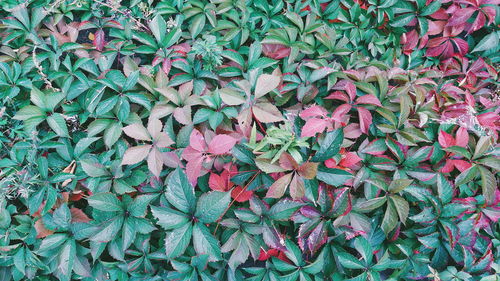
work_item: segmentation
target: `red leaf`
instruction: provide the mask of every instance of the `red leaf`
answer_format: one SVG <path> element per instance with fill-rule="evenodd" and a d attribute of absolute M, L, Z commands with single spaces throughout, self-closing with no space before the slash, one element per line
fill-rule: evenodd
<path fill-rule="evenodd" d="M 102 29 L 98 29 L 94 36 L 93 44 L 98 51 L 102 51 L 104 47 L 106 44 L 105 38 L 105 34 L 103 30 Z"/>
<path fill-rule="evenodd" d="M 444 131 L 440 131 L 438 137 L 438 141 L 440 145 L 444 148 L 445 148 L 456 145 L 455 144 L 455 139 L 449 134 Z"/>
<path fill-rule="evenodd" d="M 327 121 L 323 119 L 316 118 L 312 118 L 308 120 L 307 120 L 305 124 L 302 129 L 301 136 L 302 137 L 310 137 L 314 136 L 318 133 L 322 133 L 325 129 L 327 125 L 328 121 Z"/>
<path fill-rule="evenodd" d="M 42 221 L 41 217 L 40 219 L 39 219 L 35 222 L 34 226 L 37 233 L 36 239 L 37 238 L 43 238 L 54 233 L 54 232 L 46 228 Z"/>
<path fill-rule="evenodd" d="M 362 160 L 355 152 L 347 152 L 340 162 L 339 165 L 348 168 L 350 168 Z"/>
<path fill-rule="evenodd" d="M 236 139 L 230 136 L 225 134 L 220 134 L 222 135 L 216 135 L 211 141 L 208 148 L 208 152 L 213 154 L 220 155 L 229 152 L 233 147 L 236 143 Z"/>
<path fill-rule="evenodd" d="M 213 190 L 217 191 L 226 192 L 227 190 L 227 182 L 222 176 L 212 173 L 211 172 L 209 179 L 209 187 Z"/>
<path fill-rule="evenodd" d="M 465 24 L 468 19 L 472 16 L 476 9 L 472 8 L 462 8 L 464 9 L 459 9 L 454 12 L 449 20 L 447 25 L 450 26 L 455 26 L 463 24 Z"/>
<path fill-rule="evenodd" d="M 90 221 L 90 219 L 81 209 L 75 208 L 71 208 L 70 210 L 72 219 L 70 220 L 73 222 L 83 222 L 85 223 Z"/>
<path fill-rule="evenodd" d="M 365 134 L 367 134 L 369 128 L 372 123 L 372 116 L 370 112 L 366 109 L 362 107 L 357 107 L 359 118 L 360 123 L 360 127 L 361 131 Z"/>
<path fill-rule="evenodd" d="M 244 190 L 241 186 L 236 186 L 231 192 L 231 196 L 235 201 L 240 202 L 245 202 L 249 200 L 253 195 L 253 191 Z"/>
<path fill-rule="evenodd" d="M 378 106 L 382 106 L 382 105 L 378 99 L 378 98 L 372 95 L 368 94 L 363 96 L 362 96 L 358 98 L 357 99 L 355 103 L 356 104 L 370 104 Z"/>

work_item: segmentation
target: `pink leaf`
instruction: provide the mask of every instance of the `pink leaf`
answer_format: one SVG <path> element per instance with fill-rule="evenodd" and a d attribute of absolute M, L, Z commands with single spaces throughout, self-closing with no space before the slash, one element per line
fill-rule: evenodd
<path fill-rule="evenodd" d="M 190 137 L 190 146 L 194 149 L 200 152 L 202 152 L 206 150 L 207 148 L 204 136 L 198 130 L 194 129 L 191 134 Z"/>
<path fill-rule="evenodd" d="M 236 143 L 236 139 L 228 135 L 222 134 L 220 135 L 216 135 L 211 141 L 208 148 L 208 152 L 213 154 L 220 155 L 229 152 L 233 147 Z"/>
<path fill-rule="evenodd" d="M 200 176 L 203 162 L 204 159 L 205 158 L 201 157 L 190 161 L 186 164 L 186 174 L 190 183 L 194 186 L 197 182 L 198 177 Z"/>
<path fill-rule="evenodd" d="M 211 173 L 209 179 L 209 187 L 213 190 L 222 192 L 226 192 L 227 183 L 224 178 L 219 175 L 215 174 L 216 173 Z"/>
<path fill-rule="evenodd" d="M 468 143 L 469 139 L 469 135 L 467 129 L 463 127 L 461 127 L 457 130 L 456 137 L 456 144 L 457 146 L 466 147 Z"/>
<path fill-rule="evenodd" d="M 344 118 L 351 108 L 351 105 L 349 104 L 343 104 L 336 108 L 332 115 L 332 119 L 338 122 L 342 122 L 345 118 Z"/>
<path fill-rule="evenodd" d="M 325 99 L 334 99 L 343 101 L 347 103 L 351 102 L 350 101 L 348 96 L 344 93 L 340 91 L 334 91 L 334 92 L 329 95 L 330 96 L 325 97 Z"/>
<path fill-rule="evenodd" d="M 314 105 L 304 110 L 300 113 L 300 117 L 303 119 L 310 117 L 326 117 L 327 113 L 327 112 L 323 107 L 316 105 Z"/>
<path fill-rule="evenodd" d="M 449 20 L 447 25 L 450 26 L 455 26 L 463 24 L 467 23 L 466 22 L 472 15 L 475 11 L 475 9 L 473 8 L 465 8 L 463 9 L 459 9 L 453 13 L 451 18 Z"/>
<path fill-rule="evenodd" d="M 183 150 L 182 154 L 182 158 L 187 161 L 192 161 L 203 156 L 204 151 L 199 151 L 195 149 L 191 146 L 189 146 Z"/>
<path fill-rule="evenodd" d="M 362 96 L 358 98 L 357 99 L 355 104 L 369 104 L 378 106 L 382 106 L 382 105 L 378 99 L 378 98 L 370 94 L 369 94 Z"/>
<path fill-rule="evenodd" d="M 368 130 L 372 122 L 372 116 L 370 112 L 366 109 L 362 107 L 358 107 L 358 112 L 360 124 L 360 128 L 363 133 L 366 134 L 368 133 Z"/>
<path fill-rule="evenodd" d="M 302 129 L 301 137 L 310 137 L 314 136 L 318 133 L 322 133 L 325 129 L 327 125 L 327 121 L 323 119 L 315 118 L 311 118 L 306 122 Z"/>
<path fill-rule="evenodd" d="M 438 141 L 440 145 L 444 148 L 445 148 L 456 145 L 455 144 L 455 139 L 449 134 L 444 131 L 440 131 L 438 137 Z"/>
<path fill-rule="evenodd" d="M 106 44 L 105 38 L 105 34 L 103 30 L 102 29 L 98 29 L 94 36 L 93 44 L 98 51 L 102 51 L 104 47 Z"/>

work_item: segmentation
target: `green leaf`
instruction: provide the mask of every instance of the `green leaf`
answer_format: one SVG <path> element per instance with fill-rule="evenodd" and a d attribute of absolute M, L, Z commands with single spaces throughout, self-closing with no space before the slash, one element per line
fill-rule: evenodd
<path fill-rule="evenodd" d="M 161 226 L 166 230 L 174 229 L 182 226 L 186 224 L 189 220 L 189 219 L 185 214 L 167 207 L 163 207 L 151 206 L 151 210 L 154 217 L 158 220 L 157 224 Z"/>
<path fill-rule="evenodd" d="M 101 228 L 99 229 L 97 233 L 96 233 L 90 237 L 90 240 L 98 242 L 108 242 L 116 238 L 116 236 L 122 228 L 124 217 L 122 216 L 117 216 L 112 219 L 107 221 L 106 221 L 100 225 Z"/>
<path fill-rule="evenodd" d="M 87 158 L 89 159 L 82 159 L 80 160 L 80 164 L 82 168 L 86 174 L 92 177 L 99 177 L 106 176 L 110 174 L 108 170 L 100 163 L 95 159 L 91 158 Z"/>
<path fill-rule="evenodd" d="M 473 180 L 477 175 L 477 167 L 476 165 L 472 165 L 472 166 L 458 175 L 455 180 L 455 184 L 457 187 L 463 184 L 465 184 Z"/>
<path fill-rule="evenodd" d="M 35 117 L 43 117 L 45 116 L 45 112 L 43 111 L 38 107 L 32 105 L 28 105 L 20 109 L 13 118 L 13 119 L 20 120 L 26 120 Z"/>
<path fill-rule="evenodd" d="M 179 210 L 185 213 L 192 213 L 194 210 L 196 199 L 194 193 L 194 189 L 189 182 L 187 177 L 183 170 L 178 168 L 172 172 L 167 180 L 166 197 L 170 204 L 171 204 Z"/>
<path fill-rule="evenodd" d="M 376 209 L 384 205 L 387 199 L 386 197 L 378 197 L 376 198 L 375 198 L 360 202 L 355 205 L 355 209 L 361 212 L 369 212 Z"/>
<path fill-rule="evenodd" d="M 273 220 L 280 221 L 284 221 L 289 220 L 292 215 L 301 207 L 305 204 L 295 201 L 293 201 L 288 199 L 284 199 L 272 205 L 271 209 L 269 211 L 269 217 Z"/>
<path fill-rule="evenodd" d="M 201 223 L 195 223 L 193 229 L 193 242 L 194 248 L 197 254 L 201 255 L 202 254 L 207 254 L 210 256 L 209 261 L 217 261 L 222 259 L 221 251 L 219 241 L 212 235 L 207 227 Z"/>
<path fill-rule="evenodd" d="M 410 186 L 413 181 L 414 180 L 406 179 L 397 179 L 392 181 L 388 188 L 388 191 L 392 193 L 398 193 L 403 190 L 407 187 Z"/>
<path fill-rule="evenodd" d="M 163 42 L 166 32 L 167 28 L 166 23 L 161 14 L 157 14 L 151 21 L 149 24 L 150 29 L 157 41 L 158 42 Z"/>
<path fill-rule="evenodd" d="M 453 188 L 451 185 L 441 173 L 440 172 L 437 176 L 437 189 L 438 195 L 440 199 L 443 203 L 450 203 L 453 197 Z"/>
<path fill-rule="evenodd" d="M 188 223 L 168 233 L 165 242 L 165 246 L 167 258 L 174 258 L 179 256 L 183 254 L 188 246 L 191 240 L 193 229 L 192 223 Z"/>
<path fill-rule="evenodd" d="M 91 196 L 87 198 L 87 200 L 90 206 L 99 210 L 107 212 L 116 212 L 123 211 L 123 207 L 120 201 L 114 194 L 108 192 L 104 192 L 102 193 L 98 193 Z"/>
<path fill-rule="evenodd" d="M 403 223 L 405 223 L 409 213 L 409 205 L 407 201 L 401 197 L 397 195 L 394 195 L 390 196 L 390 201 L 392 201 L 397 212 L 399 217 L 399 220 Z"/>
<path fill-rule="evenodd" d="M 381 227 L 385 234 L 387 235 L 396 227 L 398 220 L 398 214 L 396 209 L 393 204 L 389 203 L 391 204 L 387 204 L 386 211 L 384 217 L 382 221 Z"/>
<path fill-rule="evenodd" d="M 472 53 L 477 52 L 490 50 L 497 49 L 498 51 L 498 46 L 499 46 L 498 42 L 500 41 L 500 32 L 498 31 L 496 32 L 492 32 L 485 36 L 482 40 L 478 42 L 474 49 L 473 48 Z"/>
<path fill-rule="evenodd" d="M 320 148 L 313 157 L 311 161 L 318 162 L 322 162 L 333 157 L 339 152 L 344 138 L 342 129 L 337 129 L 327 133 L 323 141 L 320 146 Z"/>
<path fill-rule="evenodd" d="M 214 222 L 220 218 L 228 206 L 231 200 L 231 196 L 230 192 L 222 192 L 215 191 L 207 193 L 200 196 L 196 208 L 195 216 L 203 223 L 209 223 Z"/>
<path fill-rule="evenodd" d="M 419 15 L 422 16 L 427 16 L 432 14 L 436 12 L 441 6 L 441 1 L 432 1 L 429 5 L 425 5 L 420 11 Z"/>
<path fill-rule="evenodd" d="M 416 16 L 412 13 L 406 13 L 408 14 L 404 14 L 397 17 L 391 22 L 391 25 L 395 27 L 401 27 L 405 26 L 412 21 L 415 17 Z"/>
<path fill-rule="evenodd" d="M 57 225 L 62 229 L 66 229 L 70 226 L 71 220 L 71 215 L 70 210 L 67 205 L 68 204 L 63 204 L 53 212 L 53 222 Z"/>
<path fill-rule="evenodd" d="M 353 256 L 352 255 L 345 252 L 338 252 L 340 253 L 336 253 L 336 257 L 337 257 L 341 265 L 349 269 L 364 269 L 365 267 L 363 264 L 363 263 Z"/>
<path fill-rule="evenodd" d="M 47 121 L 51 129 L 58 135 L 62 137 L 69 137 L 69 135 L 65 119 L 62 115 L 58 113 L 55 113 L 47 117 Z"/>
<path fill-rule="evenodd" d="M 71 280 L 71 274 L 73 269 L 76 253 L 76 244 L 74 239 L 70 239 L 65 243 L 60 252 L 58 258 L 58 267 L 57 267 L 61 274 L 65 277 L 63 280 Z"/>
<path fill-rule="evenodd" d="M 485 199 L 488 204 L 490 204 L 494 202 L 495 196 L 495 192 L 497 188 L 497 182 L 495 178 L 495 175 L 492 173 L 486 168 L 480 165 L 478 165 L 480 176 L 481 174 L 482 186 L 482 192 Z"/>
<path fill-rule="evenodd" d="M 317 175 L 317 179 L 326 183 L 337 187 L 342 185 L 348 180 L 353 177 L 353 175 L 346 171 L 339 169 L 333 169 L 322 166 L 318 167 Z"/>
<path fill-rule="evenodd" d="M 146 215 L 147 207 L 151 201 L 155 199 L 157 195 L 140 195 L 136 197 L 135 197 L 133 203 L 128 206 L 128 210 L 131 216 L 138 217 L 143 217 Z"/>

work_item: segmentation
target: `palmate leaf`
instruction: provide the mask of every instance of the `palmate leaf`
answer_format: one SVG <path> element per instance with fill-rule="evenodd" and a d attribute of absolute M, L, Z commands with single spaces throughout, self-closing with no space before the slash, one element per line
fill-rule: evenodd
<path fill-rule="evenodd" d="M 214 222 L 219 219 L 224 212 L 227 208 L 229 204 L 231 197 L 230 192 L 222 192 L 215 191 L 203 194 L 199 199 L 197 203 L 195 215 L 201 222 L 205 223 L 209 223 Z"/>
<path fill-rule="evenodd" d="M 174 258 L 179 256 L 183 254 L 190 243 L 193 232 L 193 225 L 189 222 L 180 227 L 179 227 L 168 233 L 165 239 L 165 244 L 166 254 L 168 258 Z"/>
<path fill-rule="evenodd" d="M 178 168 L 172 172 L 167 180 L 166 197 L 169 203 L 184 213 L 189 214 L 193 212 L 195 208 L 196 200 L 194 194 L 194 190 L 191 184 L 190 184 L 184 171 Z"/>

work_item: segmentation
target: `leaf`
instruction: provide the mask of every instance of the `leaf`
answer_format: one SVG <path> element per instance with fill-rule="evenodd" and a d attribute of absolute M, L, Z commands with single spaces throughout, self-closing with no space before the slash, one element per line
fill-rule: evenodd
<path fill-rule="evenodd" d="M 159 177 L 162 170 L 163 165 L 163 161 L 161 153 L 156 146 L 152 148 L 148 156 L 147 162 L 148 164 L 148 168 L 152 173 L 154 176 Z"/>
<path fill-rule="evenodd" d="M 201 195 L 197 203 L 195 215 L 201 222 L 205 223 L 209 223 L 217 221 L 222 215 L 228 206 L 230 202 L 231 198 L 231 192 L 223 192 L 213 191 Z"/>
<path fill-rule="evenodd" d="M 94 35 L 93 44 L 95 48 L 99 51 L 102 51 L 105 45 L 106 45 L 105 36 L 103 29 L 99 28 Z"/>
<path fill-rule="evenodd" d="M 485 199 L 488 204 L 492 204 L 494 202 L 495 198 L 495 193 L 497 189 L 497 182 L 494 174 L 492 173 L 486 168 L 480 165 L 477 165 L 478 169 L 479 167 L 479 172 L 481 176 L 482 185 L 482 192 Z"/>
<path fill-rule="evenodd" d="M 123 211 L 123 208 L 121 203 L 115 195 L 111 193 L 107 192 L 102 192 L 104 193 L 98 193 L 91 196 L 87 198 L 87 200 L 90 206 L 99 210 L 109 212 L 118 212 Z"/>
<path fill-rule="evenodd" d="M 326 183 L 337 187 L 343 185 L 348 180 L 354 177 L 353 176 L 353 175 L 346 171 L 338 169 L 333 169 L 327 168 L 323 166 L 319 166 L 317 173 L 317 179 Z"/>
<path fill-rule="evenodd" d="M 363 269 L 365 268 L 361 261 L 360 261 L 350 254 L 343 252 L 340 252 L 336 253 L 336 257 L 337 257 L 341 265 L 345 267 L 345 268 L 354 269 Z"/>
<path fill-rule="evenodd" d="M 165 207 L 151 206 L 151 210 L 154 217 L 158 220 L 157 224 L 161 226 L 166 230 L 175 229 L 184 225 L 188 223 L 189 219 L 186 215 L 178 211 Z"/>
<path fill-rule="evenodd" d="M 388 189 L 391 193 L 398 193 L 403 190 L 407 187 L 410 186 L 413 181 L 414 180 L 406 179 L 395 179 L 397 180 L 393 180 L 389 186 Z"/>
<path fill-rule="evenodd" d="M 292 215 L 301 207 L 305 204 L 287 199 L 284 199 L 272 205 L 271 209 L 269 211 L 269 216 L 272 220 L 283 221 L 289 220 Z"/>
<path fill-rule="evenodd" d="M 338 154 L 344 138 L 343 129 L 336 129 L 327 133 L 324 139 L 321 143 L 320 148 L 316 153 L 312 159 L 312 161 L 317 162 L 323 162 L 329 159 Z"/>
<path fill-rule="evenodd" d="M 401 27 L 405 26 L 412 21 L 415 17 L 416 16 L 412 13 L 406 13 L 395 18 L 391 23 L 392 26 L 397 27 Z"/>
<path fill-rule="evenodd" d="M 121 165 L 133 165 L 138 163 L 144 160 L 148 155 L 151 149 L 151 145 L 141 145 L 139 146 L 131 147 L 126 150 L 123 156 L 122 160 Z"/>
<path fill-rule="evenodd" d="M 219 155 L 224 154 L 228 152 L 233 148 L 236 143 L 236 139 L 228 135 L 222 134 L 218 135 L 216 135 L 211 141 L 208 147 L 208 152 L 214 154 Z"/>
<path fill-rule="evenodd" d="M 387 200 L 387 198 L 385 197 L 378 197 L 376 198 L 370 199 L 365 201 L 359 202 L 355 205 L 355 209 L 359 211 L 360 212 L 369 212 L 379 208 L 380 207 L 384 205 Z"/>
<path fill-rule="evenodd" d="M 394 196 L 390 196 L 390 199 L 394 205 L 399 217 L 399 220 L 403 223 L 405 223 L 409 213 L 409 206 L 408 202 L 401 197 L 397 195 L 392 195 Z"/>
<path fill-rule="evenodd" d="M 134 123 L 123 128 L 123 132 L 128 136 L 135 139 L 145 141 L 151 141 L 151 138 L 149 133 L 147 129 L 140 123 Z"/>
<path fill-rule="evenodd" d="M 316 135 L 318 133 L 322 133 L 325 129 L 328 123 L 329 122 L 324 119 L 314 118 L 309 118 L 311 119 L 307 120 L 301 131 L 301 137 L 312 137 Z"/>
<path fill-rule="evenodd" d="M 472 53 L 477 52 L 490 50 L 497 49 L 498 51 L 498 43 L 500 40 L 500 32 L 496 31 L 498 32 L 492 32 L 483 37 L 481 41 L 480 40 L 472 51 Z"/>
<path fill-rule="evenodd" d="M 58 135 L 62 137 L 69 137 L 69 135 L 65 119 L 64 118 L 61 114 L 57 113 L 54 113 L 46 118 L 47 121 L 51 129 Z"/>
<path fill-rule="evenodd" d="M 150 22 L 149 25 L 150 29 L 157 41 L 158 42 L 163 42 L 166 32 L 167 28 L 166 23 L 161 14 L 157 14 Z"/>
<path fill-rule="evenodd" d="M 201 223 L 195 223 L 193 229 L 193 242 L 194 248 L 197 254 L 201 255 L 206 254 L 210 256 L 209 261 L 217 261 L 222 259 L 221 250 L 218 240 L 212 235 L 207 227 Z"/>
<path fill-rule="evenodd" d="M 165 240 L 165 247 L 167 258 L 171 259 L 179 256 L 183 254 L 188 246 L 191 240 L 193 229 L 192 223 L 187 223 L 182 226 L 168 233 Z"/>
<path fill-rule="evenodd" d="M 196 199 L 194 195 L 194 189 L 189 182 L 186 175 L 182 169 L 176 168 L 170 175 L 167 181 L 166 196 L 168 202 L 181 211 L 188 214 L 194 211 Z"/>
<path fill-rule="evenodd" d="M 271 198 L 281 198 L 284 194 L 292 178 L 293 173 L 288 173 L 277 180 L 270 186 L 266 194 L 266 197 Z"/>
<path fill-rule="evenodd" d="M 437 188 L 439 199 L 444 203 L 450 203 L 453 197 L 453 188 L 449 182 L 447 180 L 442 174 L 438 174 L 437 177 Z"/>
<path fill-rule="evenodd" d="M 255 99 L 257 99 L 263 96 L 276 88 L 280 84 L 281 78 L 281 77 L 274 75 L 267 74 L 263 74 L 258 77 L 255 88 L 254 95 L 255 95 Z"/>
<path fill-rule="evenodd" d="M 81 159 L 80 161 L 80 165 L 86 174 L 92 177 L 100 177 L 109 175 L 109 173 L 107 169 L 100 163 L 96 160 L 95 160 L 91 158 L 89 159 Z"/>
<path fill-rule="evenodd" d="M 284 121 L 284 119 L 279 109 L 274 105 L 270 103 L 266 102 L 258 102 L 257 104 L 252 107 L 252 111 L 256 119 L 264 123 L 270 123 Z"/>
<path fill-rule="evenodd" d="M 396 226 L 398 221 L 398 213 L 393 203 L 389 203 L 388 205 L 387 203 L 386 211 L 381 224 L 381 228 L 387 236 Z"/>
<path fill-rule="evenodd" d="M 147 207 L 151 201 L 155 199 L 157 195 L 153 195 L 143 194 L 144 195 L 139 195 L 135 197 L 133 202 L 127 208 L 129 212 L 129 215 L 136 217 L 143 217 L 146 215 Z"/>

